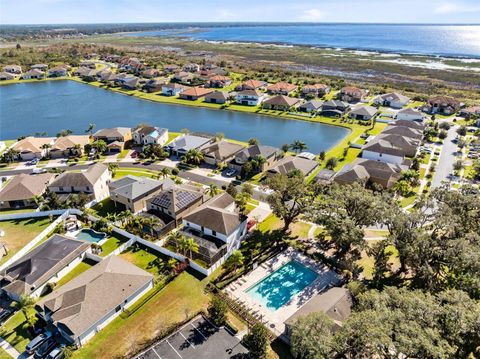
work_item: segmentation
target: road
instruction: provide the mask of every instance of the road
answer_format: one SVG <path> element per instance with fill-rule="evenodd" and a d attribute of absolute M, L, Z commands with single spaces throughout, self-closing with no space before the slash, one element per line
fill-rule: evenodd
<path fill-rule="evenodd" d="M 455 155 L 457 151 L 457 145 L 453 141 L 457 135 L 456 131 L 459 126 L 453 126 L 447 131 L 448 135 L 444 140 L 442 149 L 436 168 L 432 181 L 431 188 L 441 187 L 443 181 L 450 181 L 449 177 L 453 172 L 453 164 L 457 159 Z"/>
<path fill-rule="evenodd" d="M 230 182 L 226 180 L 221 180 L 194 173 L 187 171 L 180 171 L 178 176 L 182 179 L 199 183 L 207 186 L 213 183 L 220 188 L 229 186 Z M 115 162 L 121 168 L 136 168 L 146 170 L 161 171 L 164 167 L 171 169 L 173 168 L 157 164 L 139 163 Z M 30 168 L 10 170 L 0 171 L 0 176 L 11 176 L 23 173 L 31 173 L 34 167 Z M 88 168 L 92 164 L 74 164 L 56 168 L 68 170 L 83 170 Z M 263 191 L 257 188 L 254 191 L 253 197 L 255 200 L 264 201 L 267 194 Z"/>

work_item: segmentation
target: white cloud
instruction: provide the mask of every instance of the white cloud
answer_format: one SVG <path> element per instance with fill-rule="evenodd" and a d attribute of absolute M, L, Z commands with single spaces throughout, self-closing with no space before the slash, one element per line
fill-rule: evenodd
<path fill-rule="evenodd" d="M 463 3 L 445 2 L 438 4 L 434 9 L 434 13 L 439 14 L 465 13 L 474 12 L 480 12 L 480 5 L 476 5 Z"/>
<path fill-rule="evenodd" d="M 223 21 L 234 20 L 236 16 L 235 15 L 233 12 L 227 9 L 221 9 L 217 12 L 216 21 Z"/>
<path fill-rule="evenodd" d="M 313 8 L 315 9 L 308 9 L 303 11 L 302 14 L 299 19 L 305 21 L 318 21 L 324 18 L 325 16 L 324 12 L 320 11 L 322 10 L 317 9 Z"/>

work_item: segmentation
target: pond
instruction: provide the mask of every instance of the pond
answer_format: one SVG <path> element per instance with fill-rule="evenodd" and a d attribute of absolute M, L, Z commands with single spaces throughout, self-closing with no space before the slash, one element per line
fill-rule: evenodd
<path fill-rule="evenodd" d="M 345 128 L 304 121 L 299 121 L 247 113 L 159 103 L 144 100 L 84 84 L 66 80 L 31 83 L 24 83 L 0 86 L 0 139 L 7 140 L 46 131 L 49 136 L 55 136 L 61 129 L 69 129 L 78 134 L 84 133 L 89 123 L 95 123 L 97 129 L 106 127 L 125 126 L 132 127 L 140 123 L 146 123 L 167 128 L 171 131 L 179 131 L 186 128 L 192 131 L 208 132 L 213 134 L 221 132 L 228 138 L 246 141 L 253 137 L 258 138 L 260 143 L 279 147 L 283 144 L 299 140 L 306 142 L 309 151 L 316 153 L 331 148 L 348 134 L 349 130 Z"/>

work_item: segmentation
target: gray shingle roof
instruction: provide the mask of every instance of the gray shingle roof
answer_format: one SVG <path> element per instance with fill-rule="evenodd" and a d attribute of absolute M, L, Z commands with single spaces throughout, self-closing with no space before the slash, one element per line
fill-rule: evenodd
<path fill-rule="evenodd" d="M 51 183 L 49 187 L 84 187 L 86 186 L 93 187 L 99 179 L 108 169 L 106 165 L 101 163 L 97 163 L 89 167 L 86 171 L 80 172 L 64 172 L 59 176 Z"/>
<path fill-rule="evenodd" d="M 275 167 L 271 168 L 268 172 L 272 173 L 287 174 L 296 169 L 300 170 L 305 176 L 312 172 L 316 168 L 319 166 L 318 162 L 311 160 L 306 159 L 293 156 L 288 156 L 281 159 Z"/>
<path fill-rule="evenodd" d="M 6 201 L 25 200 L 33 198 L 35 196 L 42 195 L 45 191 L 48 184 L 55 175 L 47 172 L 42 174 L 20 174 L 15 176 L 0 192 L 0 201 Z"/>
<path fill-rule="evenodd" d="M 168 178 L 161 181 L 151 179 L 149 178 L 128 175 L 120 179 L 109 184 L 110 192 L 111 195 L 115 194 L 121 197 L 127 198 L 133 201 L 147 193 L 162 188 L 167 188 L 173 186 L 174 182 Z"/>

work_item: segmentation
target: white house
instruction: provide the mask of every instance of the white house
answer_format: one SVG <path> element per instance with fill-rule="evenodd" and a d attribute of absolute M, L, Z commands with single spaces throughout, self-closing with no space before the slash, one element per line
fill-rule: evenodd
<path fill-rule="evenodd" d="M 162 94 L 166 96 L 175 96 L 181 93 L 187 89 L 188 87 L 181 85 L 177 83 L 169 83 L 162 86 Z"/>
<path fill-rule="evenodd" d="M 37 299 L 44 292 L 45 288 L 48 283 L 55 283 L 76 267 L 85 257 L 87 252 L 91 252 L 91 244 L 86 242 L 55 234 L 46 241 L 39 245 L 5 269 L 0 273 L 1 291 L 5 293 L 14 300 L 19 300 L 22 295 L 27 295 Z"/>
<path fill-rule="evenodd" d="M 153 286 L 153 275 L 126 261 L 116 256 L 110 256 L 73 279 L 47 296 L 35 305 L 36 313 L 48 323 L 54 325 L 65 339 L 78 346 L 82 346 L 97 333 L 149 291 Z"/>
<path fill-rule="evenodd" d="M 31 69 L 23 74 L 21 77 L 23 79 L 40 79 L 44 77 L 45 77 L 45 73 L 42 71 L 38 69 Z"/>
<path fill-rule="evenodd" d="M 420 111 L 410 108 L 405 108 L 407 109 L 400 110 L 395 117 L 396 120 L 421 121 L 425 120 L 424 119 L 424 115 Z"/>
<path fill-rule="evenodd" d="M 236 96 L 236 102 L 243 105 L 252 106 L 256 106 L 263 102 L 266 98 L 265 94 L 257 90 L 244 90 L 239 92 L 238 92 Z"/>
<path fill-rule="evenodd" d="M 385 94 L 379 95 L 374 98 L 374 103 L 378 105 L 385 106 L 398 109 L 402 108 L 409 102 L 410 98 L 401 94 L 397 93 L 389 93 Z"/>
<path fill-rule="evenodd" d="M 168 134 L 168 130 L 164 128 L 155 127 L 151 126 L 141 126 L 133 131 L 132 135 L 134 144 L 139 145 L 157 144 L 162 146 L 165 145 L 168 140 L 169 135 Z"/>

